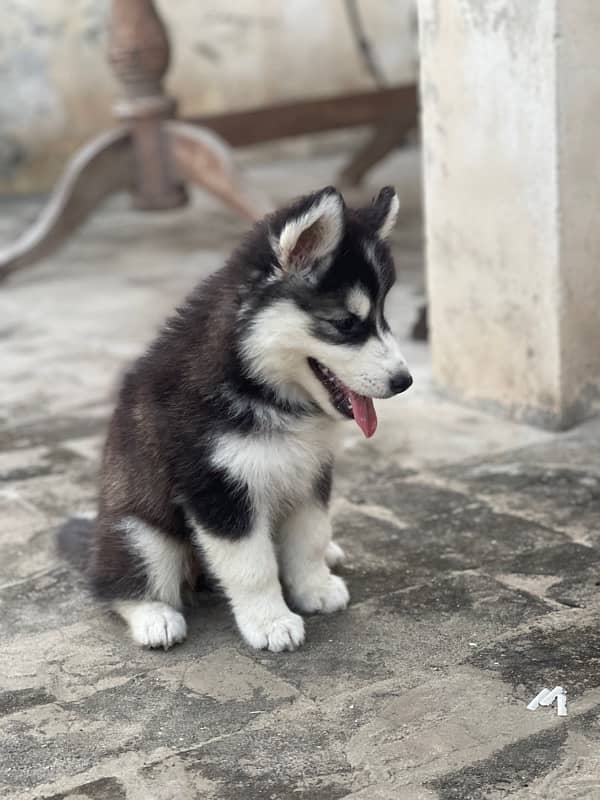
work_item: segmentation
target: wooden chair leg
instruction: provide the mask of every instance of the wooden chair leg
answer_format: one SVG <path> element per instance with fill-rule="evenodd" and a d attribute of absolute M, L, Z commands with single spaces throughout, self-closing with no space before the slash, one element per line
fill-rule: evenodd
<path fill-rule="evenodd" d="M 82 223 L 94 208 L 108 195 L 113 192 L 133 188 L 134 177 L 132 148 L 130 134 L 125 130 L 116 130 L 99 136 L 89 143 L 73 156 L 36 222 L 15 242 L 8 247 L 0 250 L 0 279 L 54 251 L 71 232 Z"/>
<path fill-rule="evenodd" d="M 233 163 L 230 150 L 223 140 L 210 130 L 183 122 L 170 120 L 164 123 L 175 173 L 182 182 L 197 185 L 216 195 L 234 210 L 251 220 L 257 220 L 273 209 L 268 200 L 260 195 L 255 188 L 251 189 Z"/>

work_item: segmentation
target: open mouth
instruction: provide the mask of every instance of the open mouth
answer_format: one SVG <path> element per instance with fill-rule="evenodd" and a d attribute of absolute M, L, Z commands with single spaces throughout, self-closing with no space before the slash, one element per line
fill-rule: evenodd
<path fill-rule="evenodd" d="M 369 438 L 375 433 L 377 426 L 377 417 L 372 398 L 362 395 L 351 390 L 328 368 L 312 357 L 308 357 L 308 362 L 313 372 L 327 391 L 333 407 L 341 414 L 350 419 L 354 419 L 365 436 Z"/>

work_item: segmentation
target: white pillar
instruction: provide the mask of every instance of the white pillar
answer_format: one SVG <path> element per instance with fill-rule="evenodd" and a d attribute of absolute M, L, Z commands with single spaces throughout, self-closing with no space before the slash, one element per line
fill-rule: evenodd
<path fill-rule="evenodd" d="M 600 410 L 600 0 L 419 0 L 426 230 L 431 339 L 435 375 L 442 388 L 459 398 L 544 427 L 564 428 Z"/>

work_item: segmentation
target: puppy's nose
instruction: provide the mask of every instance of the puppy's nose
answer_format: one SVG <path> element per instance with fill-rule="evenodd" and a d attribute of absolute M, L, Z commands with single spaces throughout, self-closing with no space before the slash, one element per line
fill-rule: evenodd
<path fill-rule="evenodd" d="M 402 369 L 395 374 L 390 380 L 390 389 L 393 394 L 401 393 L 407 390 L 413 383 L 413 378 L 407 369 Z"/>

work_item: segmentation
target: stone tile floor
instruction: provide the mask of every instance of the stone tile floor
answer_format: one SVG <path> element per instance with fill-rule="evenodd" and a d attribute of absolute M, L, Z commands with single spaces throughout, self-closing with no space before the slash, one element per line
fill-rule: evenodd
<path fill-rule="evenodd" d="M 433 388 L 426 346 L 406 340 L 422 289 L 422 248 L 418 215 L 406 210 L 393 239 L 401 278 L 391 300 L 391 314 L 415 373 L 415 388 L 407 395 L 380 405 L 380 431 L 368 444 L 350 425 L 339 465 L 334 510 L 337 535 L 350 557 L 343 570 L 354 598 L 346 614 L 308 619 L 308 644 L 294 654 L 253 653 L 241 643 L 224 602 L 216 595 L 201 595 L 191 613 L 189 641 L 168 653 L 137 651 L 119 623 L 92 603 L 80 578 L 54 555 L 55 527 L 72 512 L 93 509 L 98 456 L 119 372 L 138 354 L 166 313 L 204 273 L 219 264 L 244 227 L 207 198 L 198 197 L 193 207 L 161 216 L 135 214 L 122 199 L 112 201 L 56 256 L 0 286 L 0 631 L 0 797 L 27 798 L 266 800 L 434 800 L 600 798 L 600 419 L 560 436 L 519 426 L 446 402 Z M 256 167 L 251 177 L 278 198 L 331 182 L 340 160 L 329 159 Z M 525 704 L 542 687 L 558 684 L 569 691 L 569 717 L 559 719 L 552 708 L 528 712 Z M 0 234 L 5 241 L 33 215 L 34 203 L 1 205 Z M 388 163 L 383 182 L 404 178 L 399 159 Z"/>

